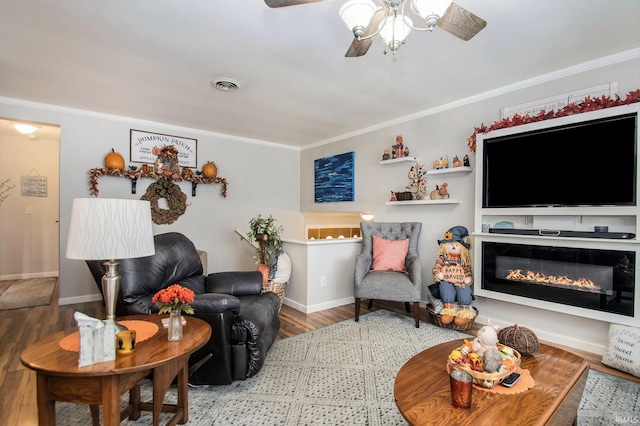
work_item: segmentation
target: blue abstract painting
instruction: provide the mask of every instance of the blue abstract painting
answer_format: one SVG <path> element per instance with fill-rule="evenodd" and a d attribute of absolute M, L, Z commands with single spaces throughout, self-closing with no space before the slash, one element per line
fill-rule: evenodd
<path fill-rule="evenodd" d="M 350 152 L 323 158 L 316 159 L 314 163 L 315 181 L 315 203 L 333 202 L 354 201 L 354 152 Z"/>

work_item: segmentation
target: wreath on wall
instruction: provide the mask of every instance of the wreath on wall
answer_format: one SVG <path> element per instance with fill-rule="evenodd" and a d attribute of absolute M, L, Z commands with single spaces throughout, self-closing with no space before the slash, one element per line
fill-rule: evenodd
<path fill-rule="evenodd" d="M 156 224 L 170 224 L 176 221 L 186 210 L 186 202 L 187 198 L 186 194 L 182 192 L 179 186 L 168 180 L 160 179 L 148 186 L 145 193 L 140 199 L 150 201 L 151 207 L 152 220 Z M 166 198 L 168 203 L 169 209 L 163 209 L 159 207 L 158 202 L 162 198 Z"/>
<path fill-rule="evenodd" d="M 575 103 L 570 103 L 564 107 L 556 111 L 549 111 L 541 110 L 538 114 L 533 116 L 528 115 L 522 116 L 516 113 L 513 117 L 494 122 L 491 126 L 482 125 L 475 128 L 471 136 L 467 138 L 469 150 L 475 153 L 476 149 L 476 137 L 478 133 L 487 133 L 494 130 L 512 127 L 519 125 L 526 124 L 569 115 L 587 112 L 623 105 L 628 105 L 632 103 L 640 102 L 640 90 L 636 90 L 628 93 L 625 99 L 622 99 L 616 94 L 614 98 L 603 96 L 599 98 L 592 98 L 588 96 L 581 102 Z"/>

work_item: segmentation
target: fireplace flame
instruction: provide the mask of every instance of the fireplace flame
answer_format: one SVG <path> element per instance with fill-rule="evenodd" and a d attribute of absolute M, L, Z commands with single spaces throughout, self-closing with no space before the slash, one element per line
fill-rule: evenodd
<path fill-rule="evenodd" d="M 588 290 L 600 290 L 598 286 L 596 286 L 594 282 L 586 278 L 581 278 L 574 280 L 566 276 L 561 276 L 547 275 L 542 273 L 529 271 L 527 271 L 525 275 L 521 269 L 510 270 L 506 278 L 510 280 L 514 280 L 524 282 L 528 282 L 551 285 L 572 286 Z"/>

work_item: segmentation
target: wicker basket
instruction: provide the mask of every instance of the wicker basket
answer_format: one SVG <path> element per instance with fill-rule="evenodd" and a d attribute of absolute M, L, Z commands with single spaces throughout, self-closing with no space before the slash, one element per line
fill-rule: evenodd
<path fill-rule="evenodd" d="M 462 366 L 453 361 L 449 355 L 447 360 L 447 364 L 451 369 L 463 371 L 469 373 L 473 378 L 474 384 L 486 388 L 492 388 L 501 382 L 505 378 L 516 370 L 520 364 L 521 356 L 519 352 L 512 348 L 511 348 L 516 357 L 516 362 L 513 369 L 504 371 L 499 373 L 489 373 L 476 371 Z"/>
<path fill-rule="evenodd" d="M 279 297 L 280 301 L 280 306 L 278 312 L 281 310 L 283 302 L 285 291 L 285 287 L 287 283 L 275 283 L 270 281 L 264 285 L 263 283 L 262 293 L 269 292 L 273 292 Z"/>
<path fill-rule="evenodd" d="M 458 325 L 453 322 L 446 324 L 442 324 L 442 319 L 440 314 L 436 314 L 432 305 L 430 303 L 425 306 L 430 317 L 432 323 L 440 327 L 452 329 L 458 331 L 465 331 L 471 329 L 475 320 L 475 319 L 466 324 L 462 325 Z M 479 313 L 479 311 L 474 307 L 476 311 L 476 318 Z"/>

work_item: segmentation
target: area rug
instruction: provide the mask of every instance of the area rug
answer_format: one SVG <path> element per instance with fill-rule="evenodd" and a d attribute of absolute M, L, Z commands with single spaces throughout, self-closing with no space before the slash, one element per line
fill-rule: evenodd
<path fill-rule="evenodd" d="M 50 304 L 57 280 L 56 276 L 51 278 L 40 278 L 16 280 L 0 297 L 0 310 L 5 310 L 37 306 Z"/>
<path fill-rule="evenodd" d="M 422 350 L 441 343 L 469 336 L 461 332 L 445 329 L 421 321 L 419 330 L 414 327 L 414 318 L 381 310 L 362 316 L 359 323 L 350 320 L 300 335 L 275 342 L 269 352 L 265 365 L 256 377 L 224 386 L 189 388 L 189 425 L 244 425 L 248 426 L 269 425 L 406 425 L 395 404 L 393 397 L 393 384 L 396 374 L 405 362 Z M 581 402 L 582 425 L 595 425 L 598 418 L 605 419 L 625 415 L 622 410 L 637 410 L 640 384 L 620 385 L 619 380 L 603 374 L 605 380 L 597 376 L 595 382 L 590 371 L 587 387 L 591 389 L 591 394 Z M 68 403 L 56 403 L 57 425 L 91 424 L 89 407 Z M 152 425 L 151 414 L 146 412 L 136 421 L 124 421 L 126 425 Z M 142 400 L 151 400 L 151 386 L 142 386 Z M 175 404 L 176 396 L 175 388 L 171 388 L 164 401 Z M 615 406 L 607 406 L 613 398 L 621 401 Z M 160 423 L 165 423 L 170 415 L 164 413 Z"/>

